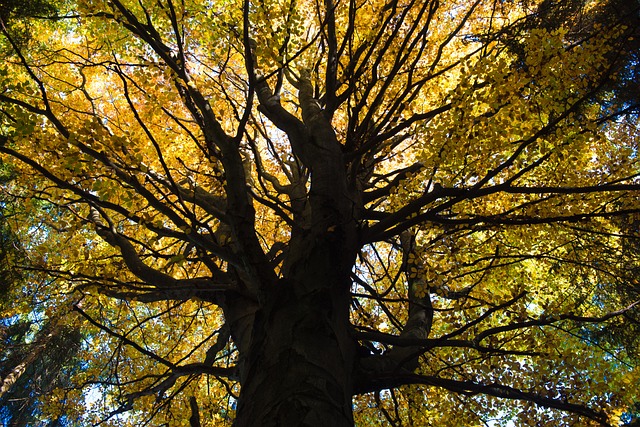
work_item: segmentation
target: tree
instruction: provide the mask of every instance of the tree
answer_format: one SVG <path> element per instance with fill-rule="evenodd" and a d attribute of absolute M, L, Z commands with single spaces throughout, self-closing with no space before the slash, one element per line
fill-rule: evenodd
<path fill-rule="evenodd" d="M 637 275 L 627 267 L 638 263 L 638 228 L 626 226 L 639 215 L 637 100 L 631 96 L 638 6 L 614 16 L 615 2 L 573 2 L 549 27 L 538 23 L 551 2 L 370 0 L 311 1 L 79 1 L 57 3 L 56 12 L 2 26 L 3 50 L 0 151 L 20 165 L 21 192 L 49 206 L 22 220 L 22 233 L 33 235 L 29 254 L 52 280 L 40 289 L 51 312 L 64 313 L 69 306 L 92 326 L 92 341 L 82 350 L 92 365 L 75 380 L 88 397 L 76 403 L 90 421 L 132 426 L 143 420 L 174 425 L 233 425 L 304 426 L 392 425 L 475 424 L 499 418 L 539 425 L 611 424 L 637 399 L 638 361 L 620 351 L 626 340 L 596 340 L 589 331 L 638 322 Z M 14 37 L 20 26 L 36 26 L 25 41 Z M 33 237 L 34 221 L 50 227 Z"/>
<path fill-rule="evenodd" d="M 28 282 L 35 284 L 38 278 L 27 273 L 28 255 L 12 229 L 8 225 L 21 207 L 20 200 L 3 192 L 0 196 L 0 424 L 13 427 L 26 426 L 70 426 L 68 418 L 61 416 L 46 420 L 41 419 L 43 397 L 57 388 L 73 388 L 74 384 L 69 381 L 69 375 L 80 366 L 73 363 L 75 354 L 79 349 L 82 337 L 79 329 L 66 322 L 58 316 L 46 316 L 41 304 L 27 304 L 19 301 L 30 298 Z M 0 163 L 0 182 L 5 190 L 16 177 L 10 164 Z"/>
<path fill-rule="evenodd" d="M 79 365 L 71 363 L 80 343 L 81 337 L 79 331 L 51 321 L 47 322 L 35 335 L 31 341 L 29 335 L 35 325 L 33 322 L 18 321 L 5 326 L 3 331 L 2 354 L 2 368 L 0 372 L 0 419 L 4 425 L 15 427 L 22 426 L 62 426 L 73 425 L 72 421 L 64 414 L 59 414 L 51 419 L 41 420 L 43 397 L 54 390 L 73 387 L 68 381 L 69 375 Z"/>

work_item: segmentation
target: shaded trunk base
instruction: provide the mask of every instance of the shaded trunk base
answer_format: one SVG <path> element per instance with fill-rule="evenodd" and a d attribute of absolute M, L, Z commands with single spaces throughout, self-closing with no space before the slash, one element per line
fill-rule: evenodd
<path fill-rule="evenodd" d="M 294 295 L 293 286 L 280 283 L 269 304 L 256 317 L 252 338 L 252 344 L 241 380 L 242 387 L 237 410 L 236 427 L 260 426 L 267 427 L 303 426 L 308 427 L 332 426 L 339 427 L 353 426 L 352 404 L 354 345 L 348 333 L 345 310 L 338 305 L 344 305 L 334 296 L 317 292 L 300 298 Z"/>

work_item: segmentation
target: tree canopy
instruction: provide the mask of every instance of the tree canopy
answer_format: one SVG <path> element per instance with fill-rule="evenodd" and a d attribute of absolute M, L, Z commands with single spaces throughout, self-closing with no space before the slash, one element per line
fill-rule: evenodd
<path fill-rule="evenodd" d="M 72 348 L 80 364 L 43 396 L 36 416 L 45 426 L 65 415 L 83 425 L 251 426 L 271 426 L 582 425 L 620 425 L 638 416 L 640 297 L 640 195 L 638 73 L 639 1 L 612 0 L 272 0 L 59 0 L 32 2 L 13 0 L 0 2 L 0 151 L 14 178 L 1 187 L 19 209 L 6 221 L 25 252 L 11 267 L 26 272 L 24 283 L 6 290 L 2 316 L 10 320 L 38 316 L 47 327 L 29 339 L 42 348 Z M 57 373 L 69 359 L 57 366 L 43 349 L 43 363 Z"/>

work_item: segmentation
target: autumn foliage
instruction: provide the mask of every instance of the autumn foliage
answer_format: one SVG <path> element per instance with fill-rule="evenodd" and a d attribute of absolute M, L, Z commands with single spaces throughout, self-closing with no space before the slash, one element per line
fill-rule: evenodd
<path fill-rule="evenodd" d="M 1 4 L 0 154 L 12 177 L 1 186 L 12 213 L 4 219 L 26 255 L 9 261 L 21 282 L 5 292 L 4 323 L 33 318 L 83 336 L 69 368 L 56 368 L 69 379 L 39 398 L 38 419 L 78 425 L 264 426 L 487 425 L 619 425 L 637 417 L 640 307 L 640 203 L 637 65 L 639 5 L 637 1 L 299 0 L 76 0 L 27 3 L 15 0 Z M 17 361 L 6 355 L 0 399 L 23 373 Z"/>

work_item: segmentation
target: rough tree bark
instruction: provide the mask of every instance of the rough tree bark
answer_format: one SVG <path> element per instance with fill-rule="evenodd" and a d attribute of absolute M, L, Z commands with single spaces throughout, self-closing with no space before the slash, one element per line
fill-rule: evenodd
<path fill-rule="evenodd" d="M 340 147 L 330 123 L 314 99 L 308 74 L 303 73 L 296 83 L 303 114 L 303 122 L 289 115 L 279 104 L 265 81 L 259 81 L 257 87 L 262 110 L 289 135 L 294 152 L 311 172 L 311 184 L 308 207 L 301 207 L 296 219 L 303 226 L 293 231 L 289 250 L 283 264 L 283 278 L 261 291 L 251 330 L 250 346 L 244 352 L 240 375 L 241 392 L 236 421 L 238 427 L 255 425 L 258 419 L 263 426 L 353 426 L 352 401 L 356 345 L 349 328 L 350 270 L 356 255 L 357 229 L 352 200 L 348 189 L 345 165 Z"/>
<path fill-rule="evenodd" d="M 305 276 L 300 278 L 304 283 L 285 278 L 277 284 L 255 317 L 252 333 L 252 338 L 244 370 L 241 374 L 241 391 L 236 423 L 238 427 L 255 425 L 258 419 L 263 426 L 348 426 L 353 424 L 351 401 L 353 386 L 354 342 L 348 334 L 345 292 L 331 291 L 337 287 L 335 282 L 326 282 L 327 276 L 314 276 L 315 268 L 324 264 L 315 260 L 310 260 L 311 267 Z"/>

